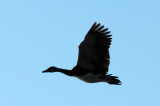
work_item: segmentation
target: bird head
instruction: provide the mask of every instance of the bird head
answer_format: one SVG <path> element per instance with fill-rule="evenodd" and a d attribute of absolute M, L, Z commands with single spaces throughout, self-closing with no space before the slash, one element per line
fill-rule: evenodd
<path fill-rule="evenodd" d="M 53 67 L 50 67 L 47 69 L 43 71 L 42 72 L 42 73 L 49 72 L 57 72 L 57 67 L 51 66 Z"/>

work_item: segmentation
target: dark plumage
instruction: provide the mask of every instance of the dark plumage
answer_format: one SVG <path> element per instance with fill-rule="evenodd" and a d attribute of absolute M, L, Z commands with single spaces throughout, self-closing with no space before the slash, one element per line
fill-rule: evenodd
<path fill-rule="evenodd" d="M 71 70 L 61 69 L 62 68 L 53 67 L 53 66 L 42 72 L 60 72 L 69 76 L 74 76 L 84 81 L 89 83 L 102 82 L 106 82 L 110 84 L 120 85 L 121 83 L 117 76 L 113 76 L 110 74 L 108 74 L 109 65 L 110 63 L 110 59 L 109 50 L 111 42 L 111 36 L 113 35 L 109 35 L 110 31 L 108 31 L 108 28 L 103 29 L 104 27 L 105 26 L 101 26 L 100 23 L 98 24 L 95 22 L 85 37 L 85 39 L 83 40 L 79 46 L 79 53 L 77 65 Z"/>

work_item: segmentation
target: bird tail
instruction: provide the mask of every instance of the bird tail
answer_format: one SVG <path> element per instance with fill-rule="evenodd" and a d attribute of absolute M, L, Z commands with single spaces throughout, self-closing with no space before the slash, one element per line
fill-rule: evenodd
<path fill-rule="evenodd" d="M 119 80 L 117 76 L 112 76 L 112 74 L 108 74 L 107 76 L 106 74 L 107 83 L 117 85 L 121 85 L 121 81 Z"/>

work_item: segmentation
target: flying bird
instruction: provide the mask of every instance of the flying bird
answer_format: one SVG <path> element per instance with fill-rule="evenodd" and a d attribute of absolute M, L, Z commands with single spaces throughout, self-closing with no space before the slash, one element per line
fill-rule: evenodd
<path fill-rule="evenodd" d="M 112 74 L 108 74 L 109 67 L 110 61 L 110 57 L 109 50 L 111 43 L 111 39 L 110 31 L 108 31 L 108 28 L 104 28 L 104 25 L 98 24 L 95 22 L 90 29 L 84 39 L 79 46 L 79 53 L 77 65 L 71 70 L 59 68 L 52 66 L 47 69 L 44 71 L 42 71 L 42 73 L 51 72 L 60 72 L 64 74 L 69 76 L 73 76 L 83 81 L 88 83 L 105 82 L 116 85 L 121 85 L 121 81 L 119 80 L 117 76 L 112 76 Z"/>

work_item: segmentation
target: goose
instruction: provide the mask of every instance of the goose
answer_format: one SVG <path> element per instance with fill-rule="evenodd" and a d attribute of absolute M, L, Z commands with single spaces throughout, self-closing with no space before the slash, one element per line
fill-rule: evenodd
<path fill-rule="evenodd" d="M 108 74 L 109 67 L 110 61 L 110 57 L 109 50 L 111 43 L 111 39 L 110 31 L 108 31 L 108 28 L 104 28 L 104 25 L 102 25 L 99 23 L 95 22 L 90 29 L 86 35 L 83 41 L 80 43 L 79 48 L 79 52 L 77 64 L 72 70 L 65 69 L 54 67 L 56 66 L 52 66 L 42 72 L 42 73 L 51 72 L 60 72 L 66 75 L 75 77 L 85 82 L 90 83 L 105 82 L 109 84 L 117 85 L 121 85 L 121 81 L 119 80 L 117 76 L 112 76 L 112 74 Z"/>

